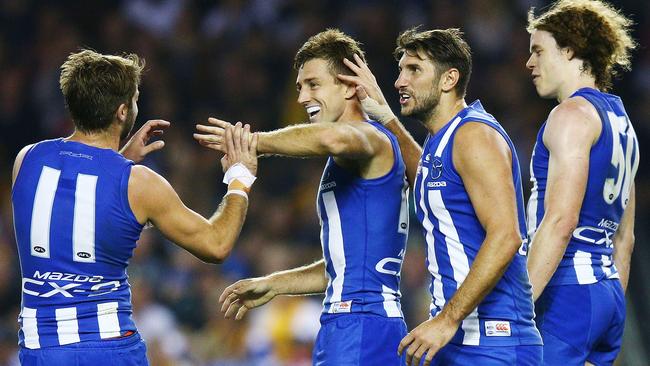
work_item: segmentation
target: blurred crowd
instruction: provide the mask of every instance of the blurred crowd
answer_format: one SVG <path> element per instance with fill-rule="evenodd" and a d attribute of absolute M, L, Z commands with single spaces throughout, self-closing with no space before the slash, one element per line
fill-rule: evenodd
<path fill-rule="evenodd" d="M 303 108 L 296 103 L 294 54 L 308 37 L 329 27 L 337 27 L 362 42 L 370 65 L 391 104 L 397 109 L 397 96 L 392 86 L 398 72 L 392 53 L 398 33 L 420 23 L 426 28 L 461 27 L 474 53 L 474 68 L 466 101 L 480 98 L 487 110 L 495 115 L 515 141 L 522 166 L 527 166 L 537 130 L 555 102 L 538 99 L 526 67 L 529 37 L 524 28 L 529 7 L 545 7 L 547 0 L 390 0 L 382 1 L 220 0 L 120 0 L 70 1 L 0 0 L 0 289 L 0 365 L 16 365 L 18 315 L 20 308 L 20 269 L 13 235 L 10 177 L 14 156 L 24 144 L 70 134 L 73 128 L 58 85 L 60 66 L 69 53 L 86 46 L 103 53 L 135 52 L 146 59 L 136 128 L 148 119 L 163 118 L 173 123 L 163 137 L 167 146 L 143 162 L 166 177 L 189 207 L 206 216 L 215 210 L 224 192 L 218 154 L 202 147 L 191 138 L 195 123 L 205 122 L 209 116 L 250 123 L 254 130 L 268 130 L 308 120 Z M 308 365 L 318 324 L 321 297 L 279 297 L 266 306 L 249 313 L 244 321 L 224 320 L 217 300 L 224 287 L 241 278 L 260 275 L 313 262 L 322 256 L 314 198 L 325 159 L 292 159 L 273 157 L 260 161 L 259 180 L 253 190 L 248 218 L 232 256 L 223 265 L 206 265 L 165 240 L 155 228 L 144 231 L 129 267 L 135 320 L 148 345 L 151 365 Z M 650 56 L 650 5 L 647 1 L 629 0 L 613 2 L 635 20 L 634 36 L 641 46 L 634 54 L 633 70 L 614 83 L 613 93 L 621 95 L 640 140 L 642 155 L 650 138 Z M 413 218 L 402 278 L 403 306 L 409 329 L 426 319 L 429 300 L 425 250 L 418 222 Z M 641 279 L 650 248 L 644 248 L 650 233 L 647 223 L 650 212 L 650 170 L 643 157 L 637 176 L 637 250 L 633 257 L 629 296 L 642 322 L 648 322 L 650 291 Z M 424 136 L 424 129 L 412 120 L 408 125 L 420 142 Z M 650 330 L 641 329 L 641 345 L 650 343 Z M 528 170 L 523 168 L 524 180 L 527 184 Z"/>

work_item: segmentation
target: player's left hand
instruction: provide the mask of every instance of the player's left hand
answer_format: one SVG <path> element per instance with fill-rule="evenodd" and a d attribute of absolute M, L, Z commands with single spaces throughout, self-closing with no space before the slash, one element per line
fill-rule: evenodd
<path fill-rule="evenodd" d="M 406 353 L 406 365 L 419 366 L 423 355 L 426 353 L 424 360 L 423 366 L 428 366 L 437 352 L 449 342 L 457 332 L 459 324 L 440 315 L 424 322 L 414 329 L 405 337 L 401 341 L 398 348 L 398 353 L 400 356 L 404 350 Z"/>
<path fill-rule="evenodd" d="M 141 162 L 148 154 L 154 151 L 162 149 L 165 145 L 164 141 L 160 140 L 155 141 L 149 144 L 149 140 L 153 137 L 163 136 L 164 130 L 170 126 L 170 122 L 163 120 L 149 120 L 129 139 L 120 152 L 124 157 L 137 163 Z"/>

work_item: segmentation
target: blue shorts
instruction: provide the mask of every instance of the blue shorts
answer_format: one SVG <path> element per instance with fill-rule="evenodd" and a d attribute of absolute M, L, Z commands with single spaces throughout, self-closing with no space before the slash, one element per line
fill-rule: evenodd
<path fill-rule="evenodd" d="M 324 366 L 356 366 L 363 365 L 400 366 L 405 364 L 405 354 L 401 357 L 397 355 L 398 346 L 400 341 L 407 333 L 407 328 L 402 318 L 390 318 L 369 314 L 323 314 L 321 318 L 321 327 L 313 350 L 313 365 Z"/>
<path fill-rule="evenodd" d="M 86 365 L 97 366 L 148 366 L 148 362 L 146 356 L 146 347 L 138 332 L 130 336 L 119 338 L 97 341 L 92 341 L 75 343 L 63 346 L 49 347 L 38 349 L 29 349 L 20 347 L 19 358 L 21 366 L 82 366 Z"/>
<path fill-rule="evenodd" d="M 430 366 L 463 366 L 470 365 L 493 366 L 539 366 L 542 360 L 542 346 L 538 345 L 498 346 L 471 346 L 452 344 L 450 343 L 443 347 L 434 357 Z"/>
<path fill-rule="evenodd" d="M 563 285 L 547 287 L 536 303 L 537 316 L 536 321 L 544 342 L 544 365 L 583 366 L 587 360 L 596 365 L 612 365 L 620 350 L 623 335 L 625 318 L 625 299 L 623 290 L 619 280 L 613 279 L 587 285 Z"/>

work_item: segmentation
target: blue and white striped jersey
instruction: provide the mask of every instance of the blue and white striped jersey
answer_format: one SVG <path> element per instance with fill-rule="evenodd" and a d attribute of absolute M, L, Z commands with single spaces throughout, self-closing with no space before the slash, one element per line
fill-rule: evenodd
<path fill-rule="evenodd" d="M 435 134 L 427 137 L 416 178 L 414 193 L 417 216 L 423 227 L 428 250 L 427 265 L 431 275 L 430 291 L 432 296 L 431 316 L 436 317 L 465 280 L 487 234 L 478 219 L 462 180 L 453 164 L 452 153 L 455 134 L 459 127 L 468 122 L 484 123 L 499 132 L 510 146 L 512 157 L 512 176 L 503 179 L 512 179 L 515 188 L 521 236 L 526 238 L 523 197 L 519 164 L 514 146 L 504 130 L 494 118 L 484 110 L 480 102 L 476 101 L 464 109 Z M 462 323 L 451 342 L 460 345 L 505 346 L 520 345 L 542 345 L 540 335 L 535 326 L 531 286 L 529 282 L 526 266 L 526 239 L 513 259 L 503 276 L 493 289 Z"/>
<path fill-rule="evenodd" d="M 56 139 L 41 142 L 33 146 L 25 156 L 13 188 L 12 197 L 15 230 L 22 273 L 22 305 L 20 317 L 19 345 L 32 349 L 63 345 L 79 342 L 111 338 L 136 329 L 131 317 L 131 302 L 130 287 L 127 281 L 126 268 L 142 229 L 130 209 L 127 193 L 129 176 L 133 162 L 127 160 L 113 150 L 96 148 L 84 144 Z"/>
<path fill-rule="evenodd" d="M 323 313 L 371 313 L 387 317 L 403 317 L 400 302 L 401 294 L 399 289 L 400 273 L 406 245 L 408 226 L 408 186 L 405 179 L 405 167 L 395 136 L 379 123 L 367 121 L 387 135 L 391 142 L 394 159 L 393 167 L 386 175 L 373 179 L 364 179 L 341 167 L 330 157 L 323 173 L 317 200 L 318 212 L 321 224 L 321 240 L 329 281 L 324 302 Z"/>
<path fill-rule="evenodd" d="M 618 273 L 613 263 L 613 239 L 629 199 L 631 188 L 639 163 L 639 149 L 636 134 L 619 97 L 589 88 L 581 88 L 570 97 L 583 97 L 595 107 L 600 117 L 602 125 L 601 135 L 591 149 L 589 161 L 589 172 L 586 190 L 579 216 L 579 220 L 560 263 L 548 286 L 571 284 L 591 284 L 605 279 L 618 278 Z M 545 122 L 538 134 L 531 161 L 530 169 L 533 186 L 528 205 L 528 231 L 531 239 L 536 231 L 544 215 L 544 203 L 550 154 L 543 141 Z"/>

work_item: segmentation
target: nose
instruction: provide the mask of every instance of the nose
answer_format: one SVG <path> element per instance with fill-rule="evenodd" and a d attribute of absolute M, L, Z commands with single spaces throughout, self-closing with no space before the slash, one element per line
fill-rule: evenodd
<path fill-rule="evenodd" d="M 304 104 L 310 101 L 310 97 L 309 92 L 307 88 L 302 88 L 298 93 L 298 97 L 297 102 L 300 104 Z"/>
<path fill-rule="evenodd" d="M 408 85 L 408 82 L 404 76 L 403 73 L 400 73 L 394 84 L 394 87 L 399 90 L 399 89 Z"/>
<path fill-rule="evenodd" d="M 526 66 L 527 68 L 532 70 L 534 68 L 535 64 L 534 59 L 535 55 L 536 54 L 532 53 L 526 63 Z"/>

